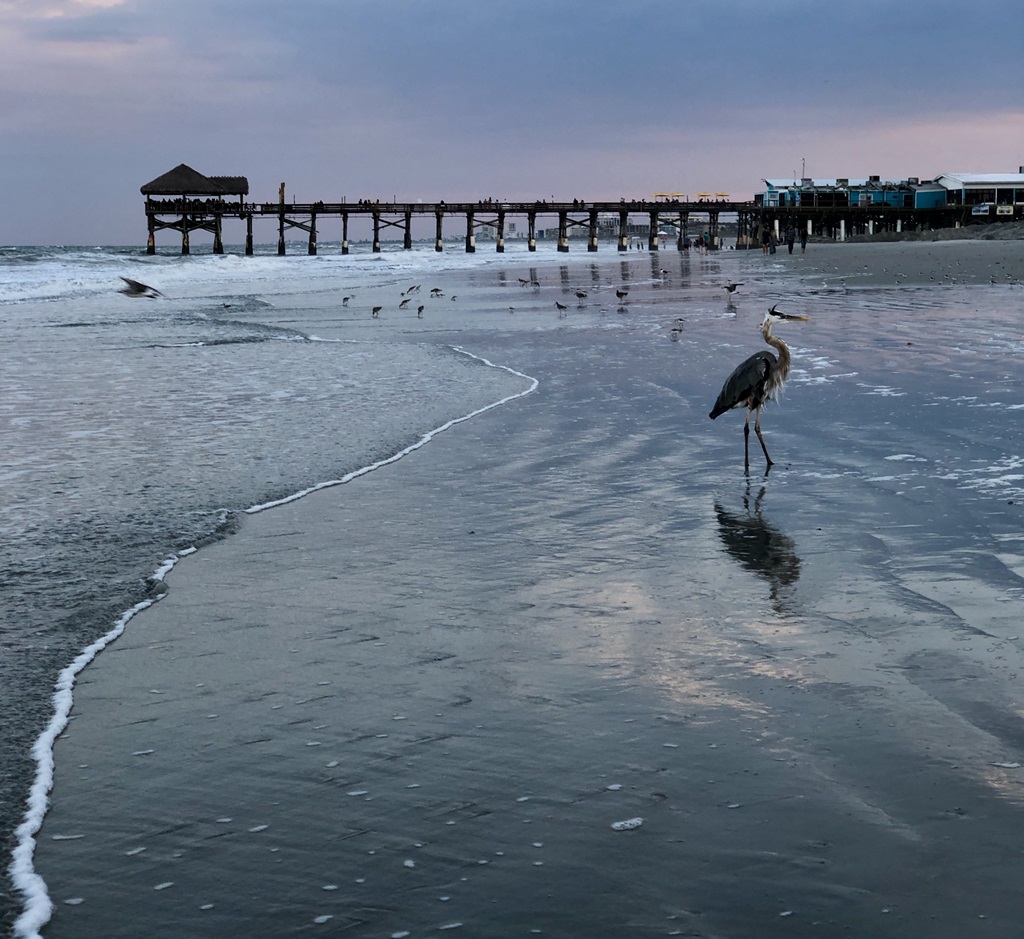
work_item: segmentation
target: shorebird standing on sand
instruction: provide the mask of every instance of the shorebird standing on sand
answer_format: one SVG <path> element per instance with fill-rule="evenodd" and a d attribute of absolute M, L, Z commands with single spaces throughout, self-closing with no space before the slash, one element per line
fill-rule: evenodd
<path fill-rule="evenodd" d="M 383 306 L 376 306 L 372 308 L 372 318 L 378 318 L 381 310 Z"/>
<path fill-rule="evenodd" d="M 122 276 L 121 279 L 125 282 L 126 286 L 118 291 L 126 296 L 134 298 L 154 298 L 159 296 L 163 296 L 161 292 L 150 286 L 135 280 Z"/>
<path fill-rule="evenodd" d="M 743 285 L 743 282 L 734 282 L 723 285 L 723 289 L 727 290 L 730 295 L 735 292 L 738 287 L 739 286 Z"/>

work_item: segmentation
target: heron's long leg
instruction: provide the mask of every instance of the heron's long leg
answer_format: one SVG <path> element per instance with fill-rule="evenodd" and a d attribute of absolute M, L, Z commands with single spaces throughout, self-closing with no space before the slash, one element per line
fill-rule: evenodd
<path fill-rule="evenodd" d="M 744 427 L 745 462 L 745 472 L 749 472 L 749 426 L 750 408 L 747 409 Z"/>
<path fill-rule="evenodd" d="M 755 431 L 765 456 L 767 463 L 769 467 L 774 464 L 769 455 L 762 435 L 759 423 L 760 413 L 760 407 L 756 408 L 755 421 Z"/>

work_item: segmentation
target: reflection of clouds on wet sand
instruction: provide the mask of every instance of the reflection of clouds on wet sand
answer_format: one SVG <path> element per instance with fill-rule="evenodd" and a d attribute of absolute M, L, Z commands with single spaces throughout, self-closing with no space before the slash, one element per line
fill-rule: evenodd
<path fill-rule="evenodd" d="M 714 503 L 719 529 L 719 535 L 730 556 L 744 568 L 766 579 L 770 586 L 771 601 L 777 612 L 785 612 L 791 588 L 799 578 L 801 562 L 796 552 L 794 541 L 764 519 L 761 508 L 766 489 L 763 485 L 752 500 L 749 490 L 742 497 L 742 510 L 734 511 L 726 508 L 719 499 Z"/>

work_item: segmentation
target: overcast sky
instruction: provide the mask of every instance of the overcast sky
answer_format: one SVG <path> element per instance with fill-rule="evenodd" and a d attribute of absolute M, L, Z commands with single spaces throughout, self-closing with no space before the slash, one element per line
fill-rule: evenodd
<path fill-rule="evenodd" d="M 370 198 L 409 200 L 645 198 L 658 191 L 719 192 L 750 199 L 765 177 L 908 176 L 931 178 L 945 172 L 1015 172 L 1024 162 L 1024 9 L 1020 0 L 701 0 L 90 0 L 0 0 L 0 244 L 145 244 L 142 185 L 184 161 L 205 175 L 247 175 L 253 200 L 275 200 L 280 181 L 298 201 Z"/>

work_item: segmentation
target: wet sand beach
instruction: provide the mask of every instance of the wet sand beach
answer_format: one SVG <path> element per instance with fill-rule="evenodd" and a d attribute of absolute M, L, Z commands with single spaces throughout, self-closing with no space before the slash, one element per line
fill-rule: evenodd
<path fill-rule="evenodd" d="M 538 290 L 488 269 L 442 282 L 459 302 L 423 322 L 342 314 L 317 332 L 361 338 L 391 327 L 396 341 L 451 343 L 538 380 L 536 391 L 454 426 L 392 465 L 245 519 L 238 534 L 181 559 L 167 579 L 170 590 L 79 676 L 72 722 L 56 748 L 56 783 L 35 859 L 56 906 L 46 937 L 424 936 L 1009 937 L 1019 930 L 1024 782 L 1020 679 L 1024 665 L 1024 455 L 1019 432 L 1024 256 L 1020 241 L 808 246 L 807 255 L 572 257 L 540 269 Z M 777 330 L 793 346 L 794 370 L 784 396 L 761 420 L 776 465 L 767 474 L 755 443 L 743 474 L 741 413 L 706 419 L 728 370 L 762 345 L 757 325 L 772 302 L 813 318 Z M 504 312 L 508 325 L 465 326 L 466 310 Z M 629 281 L 629 299 L 619 305 L 611 287 Z M 733 299 L 720 288 L 728 279 L 745 282 Z"/>

